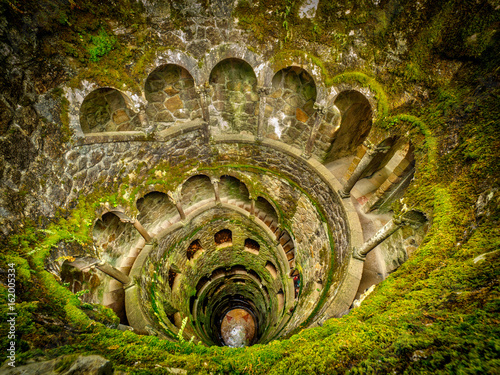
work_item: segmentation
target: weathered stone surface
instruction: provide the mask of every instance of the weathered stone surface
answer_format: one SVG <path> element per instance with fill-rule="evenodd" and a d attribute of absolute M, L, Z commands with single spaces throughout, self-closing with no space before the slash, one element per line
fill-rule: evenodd
<path fill-rule="evenodd" d="M 113 366 L 111 362 L 100 356 L 96 355 L 92 355 L 90 356 L 79 356 L 75 358 L 74 356 L 63 356 L 49 361 L 37 362 L 30 364 L 13 368 L 6 367 L 5 364 L 0 370 L 0 374 L 5 375 L 90 375 L 113 375 Z M 61 365 L 74 359 L 69 369 L 63 369 L 61 372 Z"/>
<path fill-rule="evenodd" d="M 207 40 L 200 40 L 191 43 L 186 47 L 187 51 L 197 58 L 198 58 L 202 57 L 210 46 L 210 42 Z"/>
<path fill-rule="evenodd" d="M 119 109 L 113 113 L 112 118 L 113 122 L 115 122 L 115 124 L 119 125 L 130 120 L 130 118 L 125 110 L 121 109 Z"/>
<path fill-rule="evenodd" d="M 156 121 L 163 122 L 172 122 L 175 120 L 171 113 L 168 111 L 161 111 L 163 112 L 159 112 L 156 116 Z"/>
<path fill-rule="evenodd" d="M 297 108 L 296 111 L 296 118 L 297 120 L 305 123 L 309 118 L 309 116 L 303 111 L 299 108 Z"/>
<path fill-rule="evenodd" d="M 168 99 L 164 102 L 165 108 L 172 112 L 173 112 L 179 109 L 184 108 L 184 104 L 183 102 L 178 95 Z"/>

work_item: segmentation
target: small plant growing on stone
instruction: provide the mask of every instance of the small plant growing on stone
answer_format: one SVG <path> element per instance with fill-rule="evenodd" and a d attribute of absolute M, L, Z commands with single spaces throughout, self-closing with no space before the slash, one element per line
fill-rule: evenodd
<path fill-rule="evenodd" d="M 182 321 L 181 327 L 180 328 L 177 334 L 177 339 L 178 337 L 179 342 L 184 343 L 185 341 L 184 337 L 183 336 L 183 332 L 186 326 L 188 319 L 188 317 L 185 317 Z"/>
<path fill-rule="evenodd" d="M 116 37 L 112 35 L 108 35 L 106 31 L 101 27 L 101 28 L 97 36 L 90 35 L 90 43 L 87 47 L 87 51 L 89 52 L 91 61 L 96 62 L 100 60 L 100 58 L 104 56 L 110 52 L 114 47 L 117 41 Z"/>

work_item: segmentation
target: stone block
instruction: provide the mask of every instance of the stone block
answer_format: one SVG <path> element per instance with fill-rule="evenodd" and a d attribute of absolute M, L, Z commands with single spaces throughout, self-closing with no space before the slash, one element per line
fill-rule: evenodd
<path fill-rule="evenodd" d="M 175 96 L 170 98 L 165 101 L 164 104 L 165 108 L 172 112 L 173 112 L 179 109 L 184 108 L 184 104 L 178 95 Z"/>
<path fill-rule="evenodd" d="M 299 95 L 295 94 L 294 94 L 285 99 L 285 102 L 289 105 L 293 107 L 302 107 L 304 103 L 304 102 L 300 97 Z"/>
<path fill-rule="evenodd" d="M 168 96 L 172 96 L 177 95 L 180 91 L 171 85 L 167 85 L 163 90 Z M 152 100 L 155 101 L 163 101 L 165 97 L 163 96 L 162 95 L 163 100 Z M 156 93 L 157 96 L 161 95 L 161 93 Z M 150 95 L 150 96 L 151 97 L 153 94 Z"/>
<path fill-rule="evenodd" d="M 132 121 L 128 122 L 125 122 L 117 126 L 116 131 L 131 131 L 135 130 L 135 126 L 133 125 Z"/>
<path fill-rule="evenodd" d="M 159 112 L 156 116 L 156 119 L 154 120 L 161 122 L 171 122 L 175 121 L 174 117 L 172 115 L 169 111 L 161 111 L 163 112 Z"/>
<path fill-rule="evenodd" d="M 296 119 L 301 122 L 304 123 L 309 119 L 309 116 L 303 111 L 299 108 L 296 108 Z"/>
<path fill-rule="evenodd" d="M 189 111 L 188 111 L 185 109 L 180 109 L 174 112 L 174 117 L 176 117 L 178 119 L 188 119 L 189 117 Z"/>
<path fill-rule="evenodd" d="M 290 116 L 295 116 L 296 114 L 296 108 L 291 106 L 287 104 L 283 107 L 282 111 L 285 115 Z"/>
<path fill-rule="evenodd" d="M 393 184 L 394 184 L 400 181 L 400 177 L 399 177 L 393 173 L 390 173 L 392 174 L 388 177 L 387 181 L 388 181 Z"/>
<path fill-rule="evenodd" d="M 217 45 L 221 43 L 222 42 L 222 38 L 221 34 L 219 30 L 213 27 L 208 27 L 206 30 L 206 37 L 212 44 L 213 45 Z"/>
<path fill-rule="evenodd" d="M 115 124 L 119 125 L 130 120 L 130 118 L 127 113 L 124 109 L 119 109 L 114 112 L 112 116 L 112 119 Z"/>

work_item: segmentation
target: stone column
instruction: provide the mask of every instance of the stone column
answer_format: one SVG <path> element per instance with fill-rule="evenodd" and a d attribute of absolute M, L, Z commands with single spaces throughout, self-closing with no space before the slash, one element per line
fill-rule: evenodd
<path fill-rule="evenodd" d="M 198 86 L 195 87 L 196 92 L 200 95 L 200 99 L 203 116 L 204 121 L 208 123 L 208 125 L 210 121 L 209 106 L 209 102 L 210 87 L 208 82 L 206 82 L 202 85 Z"/>
<path fill-rule="evenodd" d="M 180 197 L 181 195 L 179 191 L 177 190 L 174 192 L 167 192 L 167 194 L 172 203 L 175 205 L 178 211 L 181 218 L 181 220 L 185 220 L 186 218 L 184 211 L 180 202 Z"/>
<path fill-rule="evenodd" d="M 319 128 L 327 111 L 324 106 L 316 102 L 313 107 L 317 110 L 316 113 L 316 118 L 308 140 L 305 147 L 302 157 L 308 160 L 311 156 L 313 146 L 316 139 Z"/>
<path fill-rule="evenodd" d="M 339 195 L 343 198 L 349 198 L 351 190 L 365 170 L 376 155 L 378 151 L 372 144 L 363 143 L 363 146 L 369 148 L 363 156 L 356 168 L 350 177 L 343 186 L 342 190 L 339 190 Z"/>
<path fill-rule="evenodd" d="M 151 241 L 152 238 L 151 237 L 147 231 L 138 220 L 136 220 L 132 222 L 134 226 L 145 240 L 147 243 Z"/>
<path fill-rule="evenodd" d="M 260 141 L 263 137 L 262 133 L 263 133 L 265 117 L 266 98 L 271 92 L 271 87 L 258 87 L 257 90 L 259 97 L 259 110 L 258 125 L 256 138 Z"/>
<path fill-rule="evenodd" d="M 112 266 L 108 263 L 104 261 L 101 261 L 95 265 L 97 269 L 98 269 L 104 273 L 115 279 L 123 284 L 127 284 L 130 282 L 130 278 L 122 272 Z"/>
<path fill-rule="evenodd" d="M 255 216 L 255 206 L 256 198 L 255 198 L 251 196 L 250 195 L 251 203 L 250 214 L 254 216 Z"/>
<path fill-rule="evenodd" d="M 216 203 L 220 203 L 221 202 L 220 199 L 219 185 L 220 179 L 218 178 L 211 178 L 211 181 L 213 185 L 214 190 L 215 198 Z"/>
<path fill-rule="evenodd" d="M 126 223 L 131 223 L 138 231 L 144 239 L 148 242 L 151 240 L 151 237 L 147 231 L 141 224 L 140 222 L 129 217 L 123 213 L 118 211 L 113 211 L 114 214 L 119 218 L 121 222 Z"/>
<path fill-rule="evenodd" d="M 371 238 L 367 241 L 358 249 L 354 248 L 353 257 L 360 260 L 365 260 L 367 254 L 373 249 L 389 237 L 401 227 L 409 225 L 415 227 L 415 228 L 421 225 L 427 220 L 424 214 L 418 211 L 410 210 L 412 211 L 406 211 L 406 207 L 404 207 L 402 213 L 394 217 Z"/>

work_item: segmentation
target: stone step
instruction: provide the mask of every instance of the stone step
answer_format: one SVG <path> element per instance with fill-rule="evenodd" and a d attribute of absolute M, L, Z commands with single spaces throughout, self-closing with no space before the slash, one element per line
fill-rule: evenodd
<path fill-rule="evenodd" d="M 294 251 L 294 247 L 293 242 L 290 241 L 288 242 L 283 246 L 283 251 L 284 249 L 285 253 L 287 253 L 291 251 Z"/>

